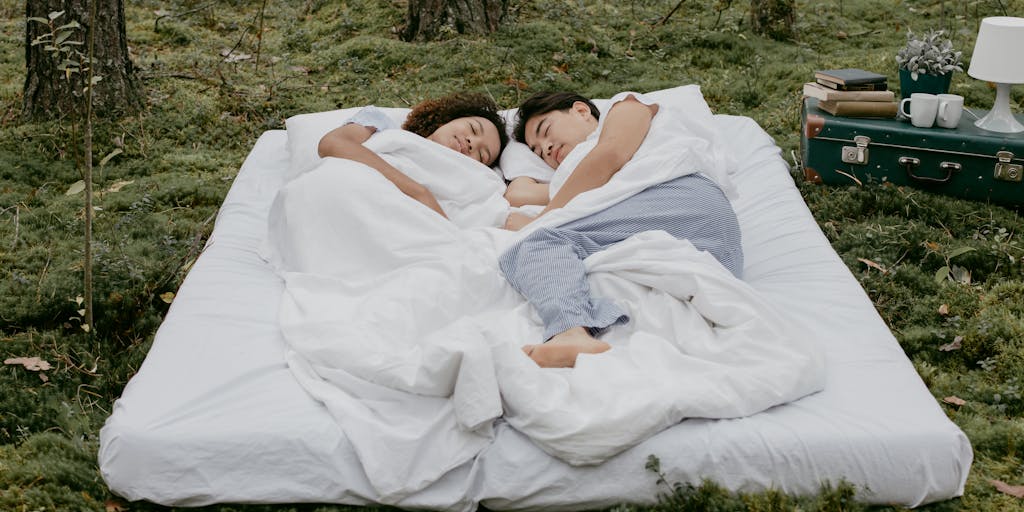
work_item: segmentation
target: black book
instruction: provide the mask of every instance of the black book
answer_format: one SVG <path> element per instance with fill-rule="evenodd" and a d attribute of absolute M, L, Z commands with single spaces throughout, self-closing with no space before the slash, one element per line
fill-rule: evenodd
<path fill-rule="evenodd" d="M 855 84 L 841 84 L 818 78 L 815 82 L 821 85 L 835 90 L 844 91 L 884 91 L 888 90 L 887 81 L 869 83 Z"/>
<path fill-rule="evenodd" d="M 815 78 L 838 84 L 847 86 L 872 83 L 884 82 L 888 79 L 885 75 L 854 68 L 841 69 L 818 71 L 815 72 Z"/>

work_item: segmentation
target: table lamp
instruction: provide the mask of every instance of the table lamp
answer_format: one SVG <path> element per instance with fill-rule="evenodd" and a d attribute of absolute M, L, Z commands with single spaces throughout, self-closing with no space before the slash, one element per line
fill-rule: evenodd
<path fill-rule="evenodd" d="M 982 20 L 968 71 L 969 75 L 977 79 L 995 83 L 997 92 L 995 103 L 989 114 L 975 123 L 977 127 L 989 131 L 1007 133 L 1016 133 L 1024 131 L 1024 126 L 1015 119 L 1010 108 L 1010 98 L 1011 84 L 1024 84 L 1024 18 L 1003 16 L 1001 17 L 987 17 Z"/>

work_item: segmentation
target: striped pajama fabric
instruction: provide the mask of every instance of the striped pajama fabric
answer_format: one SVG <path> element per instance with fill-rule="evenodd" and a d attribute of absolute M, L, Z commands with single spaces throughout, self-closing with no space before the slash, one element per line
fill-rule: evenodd
<path fill-rule="evenodd" d="M 733 209 L 722 191 L 708 178 L 699 174 L 691 174 L 646 189 L 599 212 L 554 228 L 540 228 L 502 254 L 499 263 L 506 278 L 536 309 L 545 326 L 544 340 L 574 327 L 585 327 L 595 334 L 611 326 L 628 322 L 626 313 L 609 298 L 591 297 L 583 260 L 589 256 L 640 232 L 661 229 L 678 239 L 688 239 L 697 249 L 709 252 L 737 277 L 741 277 L 743 262 L 739 226 Z"/>

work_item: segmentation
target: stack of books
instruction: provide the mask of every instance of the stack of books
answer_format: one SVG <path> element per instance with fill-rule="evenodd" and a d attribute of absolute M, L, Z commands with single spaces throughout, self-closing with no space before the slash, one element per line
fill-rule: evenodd
<path fill-rule="evenodd" d="M 804 97 L 811 97 L 819 99 L 818 108 L 837 116 L 891 118 L 896 116 L 897 106 L 894 93 L 888 90 L 886 76 L 859 69 L 848 68 L 815 72 L 815 82 L 804 83 L 803 92 Z"/>

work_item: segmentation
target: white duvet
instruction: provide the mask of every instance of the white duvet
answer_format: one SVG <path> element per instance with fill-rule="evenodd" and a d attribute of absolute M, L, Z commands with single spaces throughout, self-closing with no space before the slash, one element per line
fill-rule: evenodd
<path fill-rule="evenodd" d="M 519 348 L 540 341 L 542 326 L 528 304 L 507 284 L 496 263 L 502 251 L 524 234 L 497 230 L 508 210 L 501 181 L 478 162 L 406 132 L 393 130 L 376 134 L 366 144 L 435 193 L 451 223 L 407 197 L 374 170 L 352 161 L 327 158 L 285 186 L 274 201 L 264 253 L 286 283 L 280 310 L 280 328 L 289 347 L 288 364 L 303 387 L 328 408 L 353 445 L 370 482 L 384 503 L 394 503 L 434 482 L 484 449 L 492 441 L 494 421 L 502 418 L 549 454 L 575 465 L 597 464 L 686 418 L 723 418 L 749 415 L 822 389 L 824 380 L 823 360 L 814 341 L 794 335 L 771 305 L 707 254 L 660 231 L 643 233 L 585 260 L 595 295 L 614 298 L 627 310 L 632 322 L 612 329 L 603 338 L 614 348 L 600 355 L 580 355 L 574 370 L 539 369 Z M 553 225 L 581 217 L 652 184 L 694 171 L 683 166 L 659 166 L 644 172 L 621 172 L 609 185 L 581 196 L 535 225 Z"/>

